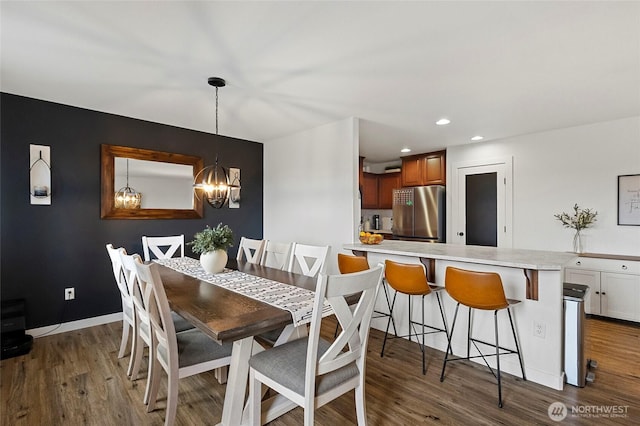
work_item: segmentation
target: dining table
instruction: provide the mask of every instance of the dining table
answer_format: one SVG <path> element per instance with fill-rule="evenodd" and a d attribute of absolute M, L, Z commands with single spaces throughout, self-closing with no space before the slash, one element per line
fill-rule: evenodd
<path fill-rule="evenodd" d="M 236 426 L 248 423 L 248 409 L 245 396 L 247 389 L 249 370 L 248 359 L 265 348 L 256 342 L 256 337 L 273 330 L 283 330 L 275 345 L 306 336 L 308 322 L 311 316 L 316 278 L 246 262 L 230 259 L 224 271 L 219 274 L 208 274 L 202 269 L 197 260 L 189 258 L 175 258 L 167 260 L 155 260 L 171 309 L 186 319 L 219 344 L 233 343 L 221 421 L 219 425 Z M 263 402 L 263 423 L 270 421 L 294 408 L 293 403 L 278 395 Z"/>

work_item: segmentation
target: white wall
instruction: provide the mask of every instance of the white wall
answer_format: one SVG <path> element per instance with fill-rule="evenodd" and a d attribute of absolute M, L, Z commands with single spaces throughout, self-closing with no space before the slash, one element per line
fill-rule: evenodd
<path fill-rule="evenodd" d="M 289 241 L 317 245 L 331 245 L 328 266 L 328 273 L 337 273 L 336 257 L 343 244 L 352 242 L 355 237 L 359 220 L 358 169 L 359 134 L 358 119 L 351 118 L 264 143 L 264 238 L 279 241 Z"/>
<path fill-rule="evenodd" d="M 502 140 L 451 147 L 447 150 L 448 182 L 452 182 L 451 165 L 459 162 L 513 156 L 513 247 L 561 251 L 572 251 L 573 231 L 565 228 L 552 216 L 563 211 L 569 213 L 575 203 L 584 208 L 592 208 L 598 212 L 597 221 L 594 226 L 584 231 L 583 243 L 586 252 L 615 254 L 640 255 L 640 226 L 617 226 L 617 175 L 640 174 L 640 116 L 624 119 L 520 136 Z"/>

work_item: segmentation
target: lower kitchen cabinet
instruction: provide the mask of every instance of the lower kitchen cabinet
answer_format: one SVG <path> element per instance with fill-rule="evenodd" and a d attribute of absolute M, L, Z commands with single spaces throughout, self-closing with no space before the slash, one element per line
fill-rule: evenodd
<path fill-rule="evenodd" d="M 640 276 L 606 272 L 601 272 L 601 307 L 602 315 L 614 318 L 636 321 L 640 321 Z"/>
<path fill-rule="evenodd" d="M 565 268 L 565 282 L 586 285 L 590 288 L 585 301 L 585 310 L 587 314 L 591 314 L 632 321 L 640 322 L 640 262 L 613 260 L 609 259 L 579 258 L 574 265 Z"/>

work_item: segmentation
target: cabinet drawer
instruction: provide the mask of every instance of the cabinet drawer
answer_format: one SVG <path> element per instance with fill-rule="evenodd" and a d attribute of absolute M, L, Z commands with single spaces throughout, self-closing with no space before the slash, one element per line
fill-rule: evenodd
<path fill-rule="evenodd" d="M 565 274 L 564 281 L 568 283 L 577 284 L 587 285 L 591 287 L 600 285 L 600 272 L 598 271 L 577 269 L 571 268 L 565 268 Z"/>
<path fill-rule="evenodd" d="M 601 271 L 633 274 L 640 275 L 640 262 L 620 260 L 596 258 L 588 258 L 580 257 L 572 262 L 566 267 Z"/>

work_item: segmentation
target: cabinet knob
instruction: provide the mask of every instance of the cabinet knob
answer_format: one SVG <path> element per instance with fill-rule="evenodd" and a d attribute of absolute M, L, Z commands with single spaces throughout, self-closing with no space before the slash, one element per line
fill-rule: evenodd
<path fill-rule="evenodd" d="M 606 292 L 603 292 L 600 294 L 605 295 L 606 295 Z"/>
<path fill-rule="evenodd" d="M 464 232 L 458 232 L 457 235 L 460 236 L 464 236 Z"/>
<path fill-rule="evenodd" d="M 626 265 L 622 265 L 622 269 L 625 270 L 627 270 L 628 269 Z"/>
<path fill-rule="evenodd" d="M 580 266 L 581 264 L 581 262 L 580 261 L 576 261 L 576 265 Z"/>
<path fill-rule="evenodd" d="M 594 292 L 597 294 L 600 294 L 600 292 L 598 291 Z"/>

